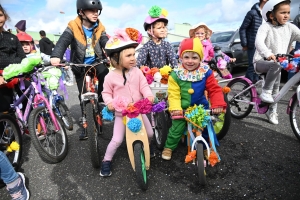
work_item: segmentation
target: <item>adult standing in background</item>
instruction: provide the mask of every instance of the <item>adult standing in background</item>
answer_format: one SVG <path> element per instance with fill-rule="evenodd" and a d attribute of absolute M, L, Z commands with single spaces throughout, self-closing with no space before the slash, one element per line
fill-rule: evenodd
<path fill-rule="evenodd" d="M 298 14 L 293 21 L 293 22 L 300 30 L 300 14 Z M 296 44 L 295 48 L 296 50 L 300 49 L 300 42 L 297 41 Z"/>
<path fill-rule="evenodd" d="M 55 46 L 53 42 L 48 38 L 47 39 L 46 34 L 44 30 L 42 30 L 39 32 L 41 39 L 39 42 L 40 52 L 46 54 L 46 55 L 50 55 L 52 54 L 52 50 Z"/>
<path fill-rule="evenodd" d="M 26 30 L 26 20 L 20 20 L 15 26 L 17 34 L 18 33 L 27 31 Z"/>
<path fill-rule="evenodd" d="M 258 75 L 255 73 L 253 63 L 253 59 L 255 51 L 255 40 L 258 29 L 262 23 L 262 17 L 261 10 L 268 0 L 260 0 L 260 1 L 252 6 L 251 10 L 247 13 L 241 26 L 239 30 L 241 42 L 241 46 L 242 46 L 244 51 L 247 51 L 248 57 L 248 66 L 245 77 L 249 79 L 253 82 L 256 82 L 258 79 Z"/>

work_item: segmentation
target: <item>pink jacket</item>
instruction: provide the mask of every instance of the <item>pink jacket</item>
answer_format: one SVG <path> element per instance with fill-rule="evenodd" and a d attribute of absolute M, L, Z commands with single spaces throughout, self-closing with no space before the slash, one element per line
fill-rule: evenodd
<path fill-rule="evenodd" d="M 124 79 L 122 75 L 113 71 L 110 71 L 105 77 L 103 87 L 102 96 L 105 103 L 107 105 L 112 102 L 114 98 L 118 96 L 122 97 L 126 97 L 130 102 L 137 102 L 137 101 L 150 96 L 153 96 L 152 92 L 148 84 L 146 79 L 141 70 L 136 67 L 132 67 L 126 75 L 127 76 L 127 80 L 125 86 L 124 85 Z"/>
<path fill-rule="evenodd" d="M 210 40 L 202 40 L 202 42 L 204 53 L 204 57 L 203 62 L 208 61 L 210 61 L 214 56 L 214 52 L 212 42 L 211 44 Z"/>

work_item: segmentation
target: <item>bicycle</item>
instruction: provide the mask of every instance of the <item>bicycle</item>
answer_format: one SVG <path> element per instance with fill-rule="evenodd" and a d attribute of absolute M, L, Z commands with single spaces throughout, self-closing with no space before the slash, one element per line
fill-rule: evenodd
<path fill-rule="evenodd" d="M 99 168 L 101 164 L 100 151 L 99 139 L 99 135 L 103 133 L 103 124 L 101 111 L 102 111 L 101 107 L 105 107 L 103 102 L 98 103 L 98 80 L 96 76 L 96 70 L 95 66 L 101 64 L 106 64 L 109 62 L 105 59 L 93 65 L 89 64 L 81 64 L 67 63 L 67 65 L 81 67 L 85 67 L 85 77 L 84 79 L 87 92 L 83 93 L 84 85 L 83 85 L 81 93 L 81 103 L 83 107 L 83 111 L 82 124 L 86 132 L 89 137 L 89 143 L 90 151 L 92 166 L 95 168 Z"/>
<path fill-rule="evenodd" d="M 270 104 L 268 103 L 262 102 L 257 93 L 258 87 L 264 83 L 264 74 L 260 75 L 260 80 L 255 83 L 253 83 L 248 79 L 244 77 L 239 77 L 235 78 L 226 85 L 231 89 L 227 96 L 229 100 L 230 110 L 232 117 L 237 119 L 241 119 L 247 117 L 251 112 L 254 107 L 258 114 L 264 114 L 268 111 Z M 300 131 L 298 123 L 299 120 L 296 116 L 299 107 L 300 97 L 300 86 L 298 86 L 296 91 L 291 97 L 287 106 L 287 113 L 289 116 L 292 129 L 296 137 L 300 140 Z M 280 89 L 278 94 L 274 98 L 274 103 L 278 103 L 287 93 L 289 89 L 299 82 L 300 78 L 300 73 L 298 72 Z M 278 62 L 283 59 L 286 59 L 287 65 L 290 66 L 289 64 L 293 61 L 296 65 L 297 71 L 299 71 L 300 55 L 295 55 L 295 56 L 288 54 L 279 54 L 275 56 Z"/>
<path fill-rule="evenodd" d="M 163 149 L 166 141 L 169 129 L 171 127 L 172 123 L 172 118 L 170 112 L 168 111 L 167 92 L 167 85 L 162 84 L 158 83 L 153 83 L 150 87 L 152 91 L 154 96 L 158 99 L 158 102 L 165 102 L 166 104 L 165 109 L 161 112 L 153 113 L 152 111 L 151 116 L 151 123 L 154 131 L 155 141 L 156 146 L 159 150 Z M 226 112 L 222 113 L 217 116 L 216 115 L 213 119 L 214 130 L 217 136 L 218 141 L 219 140 L 223 139 L 228 132 L 231 122 L 230 109 L 227 105 Z M 227 104 L 228 105 L 228 100 L 226 95 L 224 92 L 224 99 Z"/>
<path fill-rule="evenodd" d="M 62 82 L 60 74 L 61 74 L 61 70 L 56 68 L 53 66 L 47 66 L 47 67 L 40 69 L 38 72 L 42 73 L 43 77 L 46 79 L 45 82 L 44 87 L 42 87 L 42 91 L 46 96 L 57 117 L 59 117 L 63 122 L 64 127 L 68 130 L 73 130 L 73 121 L 68 107 L 65 103 L 64 98 L 65 97 L 59 94 L 58 94 L 57 90 L 59 86 L 64 88 L 60 88 L 65 92 L 66 95 L 66 89 L 63 83 Z M 53 83 L 52 84 L 52 78 L 54 82 L 55 81 L 57 82 Z"/>
<path fill-rule="evenodd" d="M 206 185 L 207 183 L 206 176 L 206 172 L 205 168 L 209 165 L 213 166 L 221 160 L 216 150 L 216 145 L 218 145 L 218 141 L 213 129 L 213 125 L 212 121 L 214 120 L 215 116 L 211 114 L 211 110 L 205 110 L 202 105 L 196 106 L 191 106 L 186 110 L 182 111 L 182 114 L 178 116 L 173 116 L 174 119 L 185 119 L 187 123 L 187 129 L 186 133 L 187 141 L 186 139 L 187 145 L 187 155 L 185 159 L 185 163 L 192 163 L 197 165 L 198 178 L 200 185 Z M 207 128 L 208 132 L 210 146 L 207 142 L 202 135 L 204 128 Z M 196 117 L 198 121 L 193 121 L 193 117 L 199 114 L 201 115 Z M 204 146 L 207 148 L 204 151 Z"/>
<path fill-rule="evenodd" d="M 22 91 L 25 89 L 24 84 L 24 80 L 29 78 L 30 82 L 29 87 L 25 90 L 21 96 L 18 96 L 15 86 L 13 89 L 13 104 L 11 104 L 11 108 L 10 112 L 15 113 L 20 130 L 24 133 L 29 131 L 34 146 L 42 160 L 48 163 L 52 164 L 60 162 L 66 157 L 68 150 L 68 141 L 65 129 L 63 128 L 61 120 L 56 118 L 48 101 L 42 94 L 41 90 L 38 86 L 40 82 L 40 78 L 36 72 L 38 68 L 34 68 L 30 73 L 25 73 L 21 75 L 17 75 L 18 81 L 19 81 L 18 85 Z M 24 113 L 19 107 L 24 100 L 28 100 Z M 10 77 L 9 79 L 14 77 Z"/>

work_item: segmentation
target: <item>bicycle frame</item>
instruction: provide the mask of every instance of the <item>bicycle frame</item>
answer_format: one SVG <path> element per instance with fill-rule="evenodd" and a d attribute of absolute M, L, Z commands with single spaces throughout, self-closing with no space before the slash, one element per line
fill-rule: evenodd
<path fill-rule="evenodd" d="M 20 122 L 22 126 L 21 128 L 23 129 L 29 125 L 27 124 L 30 112 L 32 109 L 32 105 L 34 109 L 35 108 L 38 107 L 40 103 L 44 103 L 47 108 L 49 109 L 51 119 L 55 119 L 54 124 L 56 131 L 57 131 L 61 130 L 52 111 L 49 103 L 47 99 L 43 96 L 39 94 L 39 91 L 36 82 L 38 81 L 34 76 L 32 81 L 31 84 L 25 91 L 18 99 L 16 98 L 17 94 L 15 90 L 16 89 L 13 89 L 14 97 L 13 104 L 10 106 L 15 109 L 17 114 L 18 120 L 18 122 Z M 28 101 L 25 110 L 24 115 L 22 111 L 18 106 L 19 105 L 27 98 L 26 95 L 29 95 Z M 46 126 L 45 122 L 41 117 L 40 122 L 42 127 L 44 131 L 45 133 L 46 131 Z M 23 78 L 21 78 L 21 81 L 23 81 Z"/>

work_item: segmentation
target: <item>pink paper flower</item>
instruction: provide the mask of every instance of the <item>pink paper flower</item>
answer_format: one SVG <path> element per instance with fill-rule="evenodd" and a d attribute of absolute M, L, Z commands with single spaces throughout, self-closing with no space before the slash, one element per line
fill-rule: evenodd
<path fill-rule="evenodd" d="M 127 109 L 123 110 L 122 112 L 122 116 L 128 116 L 130 118 L 134 118 L 138 116 L 139 114 L 139 110 L 135 107 L 132 105 L 133 106 L 128 106 Z"/>
<path fill-rule="evenodd" d="M 152 103 L 146 98 L 144 99 L 143 99 L 135 103 L 134 106 L 136 108 L 139 110 L 139 113 L 144 114 L 150 113 L 152 108 Z"/>
<path fill-rule="evenodd" d="M 146 74 L 145 77 L 146 75 L 147 83 L 150 85 L 154 80 L 154 79 L 152 75 L 150 74 Z"/>
<path fill-rule="evenodd" d="M 124 29 L 117 29 L 114 33 L 115 37 L 119 38 L 120 40 L 126 42 L 132 40 L 130 38 Z"/>
<path fill-rule="evenodd" d="M 141 33 L 139 32 L 138 38 L 137 42 L 140 44 L 142 42 L 143 38 Z"/>
<path fill-rule="evenodd" d="M 146 73 L 150 72 L 150 68 L 146 66 L 142 67 L 144 68 L 141 68 L 144 74 L 148 74 Z"/>
<path fill-rule="evenodd" d="M 119 96 L 115 97 L 117 98 L 114 98 L 112 103 L 114 108 L 115 108 L 116 111 L 121 112 L 126 109 L 129 103 L 129 100 L 127 98 Z"/>

